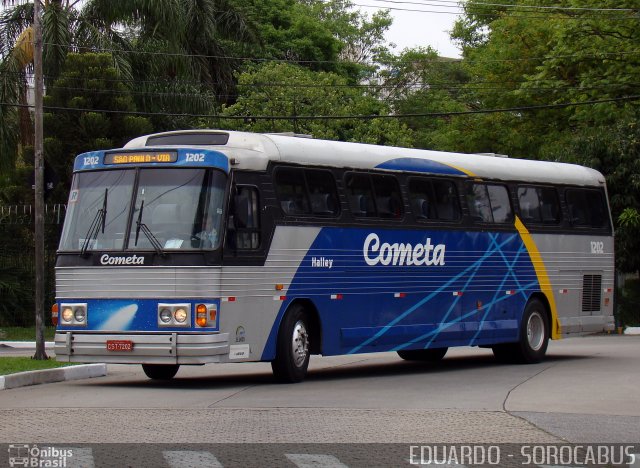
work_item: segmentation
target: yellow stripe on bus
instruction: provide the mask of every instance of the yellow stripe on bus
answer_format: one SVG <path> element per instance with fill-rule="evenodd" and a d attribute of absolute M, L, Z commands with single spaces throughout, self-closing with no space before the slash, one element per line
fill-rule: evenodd
<path fill-rule="evenodd" d="M 478 177 L 474 173 L 470 171 L 455 165 L 448 163 L 442 163 L 465 174 L 470 177 Z"/>
<path fill-rule="evenodd" d="M 531 235 L 519 218 L 515 216 L 515 226 L 518 231 L 523 242 L 528 252 L 535 270 L 537 278 L 541 288 L 547 299 L 551 310 L 551 338 L 556 339 L 561 338 L 561 326 L 558 318 L 557 309 L 551 284 L 541 255 Z"/>

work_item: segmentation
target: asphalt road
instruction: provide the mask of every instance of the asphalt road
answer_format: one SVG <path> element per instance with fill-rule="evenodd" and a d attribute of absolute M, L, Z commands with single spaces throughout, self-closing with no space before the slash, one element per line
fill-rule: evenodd
<path fill-rule="evenodd" d="M 535 365 L 497 365 L 488 349 L 453 348 L 439 364 L 417 364 L 403 361 L 392 353 L 312 358 L 308 379 L 299 384 L 283 385 L 274 383 L 269 364 L 259 363 L 182 367 L 174 380 L 163 384 L 146 379 L 139 366 L 111 365 L 107 377 L 0 391 L 0 444 L 47 444 L 74 448 L 77 466 L 252 466 L 251 460 L 262 460 L 254 466 L 375 466 L 410 465 L 410 444 L 555 444 L 578 443 L 615 444 L 640 444 L 640 337 L 611 335 L 567 339 L 550 343 L 547 360 Z M 0 446 L 0 464 L 5 453 Z M 103 444 L 147 444 L 143 445 L 107 445 Z"/>

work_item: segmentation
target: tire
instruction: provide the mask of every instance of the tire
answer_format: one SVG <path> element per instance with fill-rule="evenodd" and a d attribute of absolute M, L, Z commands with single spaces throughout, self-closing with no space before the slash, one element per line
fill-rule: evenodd
<path fill-rule="evenodd" d="M 150 379 L 159 380 L 170 380 L 175 376 L 179 369 L 180 365 L 172 365 L 150 364 L 142 364 L 143 371 Z"/>
<path fill-rule="evenodd" d="M 302 305 L 294 305 L 286 314 L 280 326 L 277 339 L 276 348 L 276 357 L 271 363 L 273 373 L 277 381 L 284 383 L 294 383 L 302 381 L 306 375 L 310 357 L 310 322 Z"/>
<path fill-rule="evenodd" d="M 549 338 L 549 325 L 545 305 L 539 300 L 534 298 L 529 301 L 523 314 L 519 332 L 519 341 L 515 343 L 500 344 L 492 347 L 494 355 L 498 361 L 528 364 L 539 363 L 544 357 L 547 349 Z"/>
<path fill-rule="evenodd" d="M 409 361 L 436 362 L 438 362 L 443 359 L 448 350 L 447 346 L 442 348 L 435 348 L 416 350 L 407 350 L 397 351 L 398 355 L 403 359 Z"/>

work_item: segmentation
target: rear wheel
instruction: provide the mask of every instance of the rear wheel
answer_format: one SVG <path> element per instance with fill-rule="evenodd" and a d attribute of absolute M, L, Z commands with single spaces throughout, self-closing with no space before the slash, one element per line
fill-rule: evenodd
<path fill-rule="evenodd" d="M 442 348 L 435 348 L 416 350 L 403 350 L 397 352 L 400 357 L 405 360 L 412 361 L 433 362 L 437 362 L 443 359 L 448 350 L 447 346 Z"/>
<path fill-rule="evenodd" d="M 276 347 L 276 357 L 271 363 L 274 376 L 279 382 L 288 383 L 293 383 L 302 381 L 306 375 L 310 357 L 310 322 L 302 305 L 294 305 L 287 313 L 281 324 L 278 335 Z"/>
<path fill-rule="evenodd" d="M 549 338 L 549 325 L 544 304 L 539 299 L 531 299 L 525 309 L 520 326 L 519 341 L 515 343 L 500 344 L 492 347 L 494 355 L 499 361 L 506 362 L 514 362 L 527 364 L 540 362 L 544 358 L 548 344 Z"/>
<path fill-rule="evenodd" d="M 150 379 L 159 380 L 170 380 L 175 376 L 179 369 L 180 365 L 172 365 L 150 364 L 142 364 L 143 371 Z"/>

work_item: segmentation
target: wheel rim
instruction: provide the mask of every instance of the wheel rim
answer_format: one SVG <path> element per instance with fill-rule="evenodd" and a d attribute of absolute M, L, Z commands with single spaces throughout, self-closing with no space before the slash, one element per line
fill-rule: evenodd
<path fill-rule="evenodd" d="M 532 350 L 537 351 L 542 348 L 544 342 L 545 334 L 544 320 L 539 312 L 535 311 L 530 316 L 527 323 L 527 340 L 529 345 Z"/>
<path fill-rule="evenodd" d="M 302 367 L 306 360 L 308 354 L 309 342 L 307 330 L 303 321 L 297 321 L 293 328 L 292 341 L 293 361 L 296 367 Z"/>

